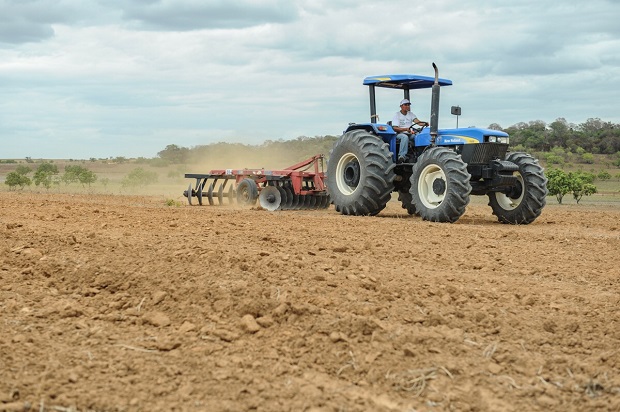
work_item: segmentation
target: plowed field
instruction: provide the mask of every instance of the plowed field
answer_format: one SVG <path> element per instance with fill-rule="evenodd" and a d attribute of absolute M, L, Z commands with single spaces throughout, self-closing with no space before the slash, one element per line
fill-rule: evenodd
<path fill-rule="evenodd" d="M 0 193 L 0 411 L 565 411 L 620 410 L 620 265 L 620 208 L 611 206 L 550 205 L 531 226 L 500 225 L 484 203 L 471 204 L 457 224 L 430 223 L 407 215 L 395 200 L 376 217 L 345 217 L 333 210 L 272 212 L 228 207 L 167 207 L 156 197 L 14 193 Z"/>

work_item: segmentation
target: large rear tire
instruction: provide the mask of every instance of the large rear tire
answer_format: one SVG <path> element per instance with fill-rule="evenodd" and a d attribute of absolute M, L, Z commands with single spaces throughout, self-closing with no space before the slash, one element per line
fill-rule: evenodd
<path fill-rule="evenodd" d="M 328 163 L 327 178 L 328 193 L 337 211 L 345 215 L 375 215 L 384 209 L 391 196 L 393 190 L 394 170 L 395 166 L 388 145 L 376 136 L 364 130 L 354 130 L 344 134 L 333 146 Z"/>
<path fill-rule="evenodd" d="M 450 149 L 442 147 L 431 147 L 422 154 L 414 165 L 412 170 L 410 191 L 415 209 L 424 220 L 436 222 L 447 222 L 452 223 L 458 220 L 464 213 L 469 202 L 471 190 L 470 177 L 466 165 L 462 160 L 460 156 Z"/>
<path fill-rule="evenodd" d="M 546 197 L 548 193 L 547 186 L 547 179 L 544 174 L 544 169 L 539 165 L 538 160 L 526 153 L 518 152 L 508 154 L 506 160 L 515 164 L 519 167 L 518 171 L 514 173 L 518 180 L 517 186 L 508 194 L 498 192 L 489 194 L 489 205 L 500 222 L 506 224 L 527 224 L 531 223 L 540 215 L 542 210 L 546 204 Z"/>

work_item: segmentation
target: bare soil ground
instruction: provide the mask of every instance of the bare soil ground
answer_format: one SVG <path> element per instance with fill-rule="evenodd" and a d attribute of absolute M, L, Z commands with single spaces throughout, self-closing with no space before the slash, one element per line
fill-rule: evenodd
<path fill-rule="evenodd" d="M 618 254 L 620 247 L 620 208 L 609 206 L 548 206 L 538 220 L 529 226 L 499 225 L 487 205 L 472 204 L 458 224 L 434 224 L 407 215 L 395 200 L 378 217 L 344 217 L 330 210 L 273 212 L 229 207 L 165 207 L 160 197 L 42 194 L 0 192 L 0 411 L 569 411 L 620 411 L 620 292 Z"/>

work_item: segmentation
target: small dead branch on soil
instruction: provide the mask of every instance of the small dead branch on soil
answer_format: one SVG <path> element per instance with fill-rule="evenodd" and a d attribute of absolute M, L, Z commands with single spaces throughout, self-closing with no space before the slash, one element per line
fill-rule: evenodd
<path fill-rule="evenodd" d="M 497 342 L 493 342 L 486 347 L 483 352 L 483 356 L 486 358 L 491 358 L 497 350 L 498 344 Z"/>
<path fill-rule="evenodd" d="M 127 349 L 136 351 L 140 352 L 149 353 L 155 353 L 159 352 L 158 350 L 154 350 L 137 347 L 132 346 L 123 344 L 117 344 L 113 346 L 116 346 L 121 347 Z"/>
<path fill-rule="evenodd" d="M 446 368 L 439 368 L 433 367 L 433 368 L 410 370 L 406 371 L 402 374 L 391 374 L 390 370 L 386 375 L 387 379 L 396 381 L 395 383 L 398 389 L 408 392 L 414 392 L 413 396 L 417 397 L 421 395 L 427 386 L 427 382 L 432 379 L 436 379 L 438 370 L 442 370 L 452 379 L 452 375 L 447 370 Z"/>
<path fill-rule="evenodd" d="M 51 409 L 52 410 L 59 412 L 77 412 L 77 409 L 76 409 L 72 407 L 67 407 L 69 408 L 58 406 L 52 406 Z"/>
<path fill-rule="evenodd" d="M 516 389 L 521 389 L 521 387 L 515 383 L 517 382 L 511 377 L 507 375 L 500 375 L 495 378 L 497 379 L 503 379 L 507 380 L 512 387 Z"/>
<path fill-rule="evenodd" d="M 146 297 L 142 298 L 142 299 L 138 305 L 136 309 L 137 309 L 137 312 L 140 312 L 142 306 L 146 299 Z"/>
<path fill-rule="evenodd" d="M 453 380 L 453 376 L 448 370 L 448 369 L 442 366 L 439 369 L 443 371 L 451 380 Z"/>
<path fill-rule="evenodd" d="M 348 353 L 351 359 L 344 365 L 338 370 L 337 374 L 338 376 L 346 369 L 352 366 L 354 370 L 357 370 L 358 368 L 354 355 L 352 351 L 348 351 Z"/>

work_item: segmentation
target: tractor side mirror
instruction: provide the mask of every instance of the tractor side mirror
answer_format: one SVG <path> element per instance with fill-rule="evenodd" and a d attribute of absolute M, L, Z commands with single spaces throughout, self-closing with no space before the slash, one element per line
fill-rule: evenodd
<path fill-rule="evenodd" d="M 452 106 L 451 109 L 451 114 L 453 115 L 460 116 L 461 114 L 461 107 L 459 106 Z"/>

